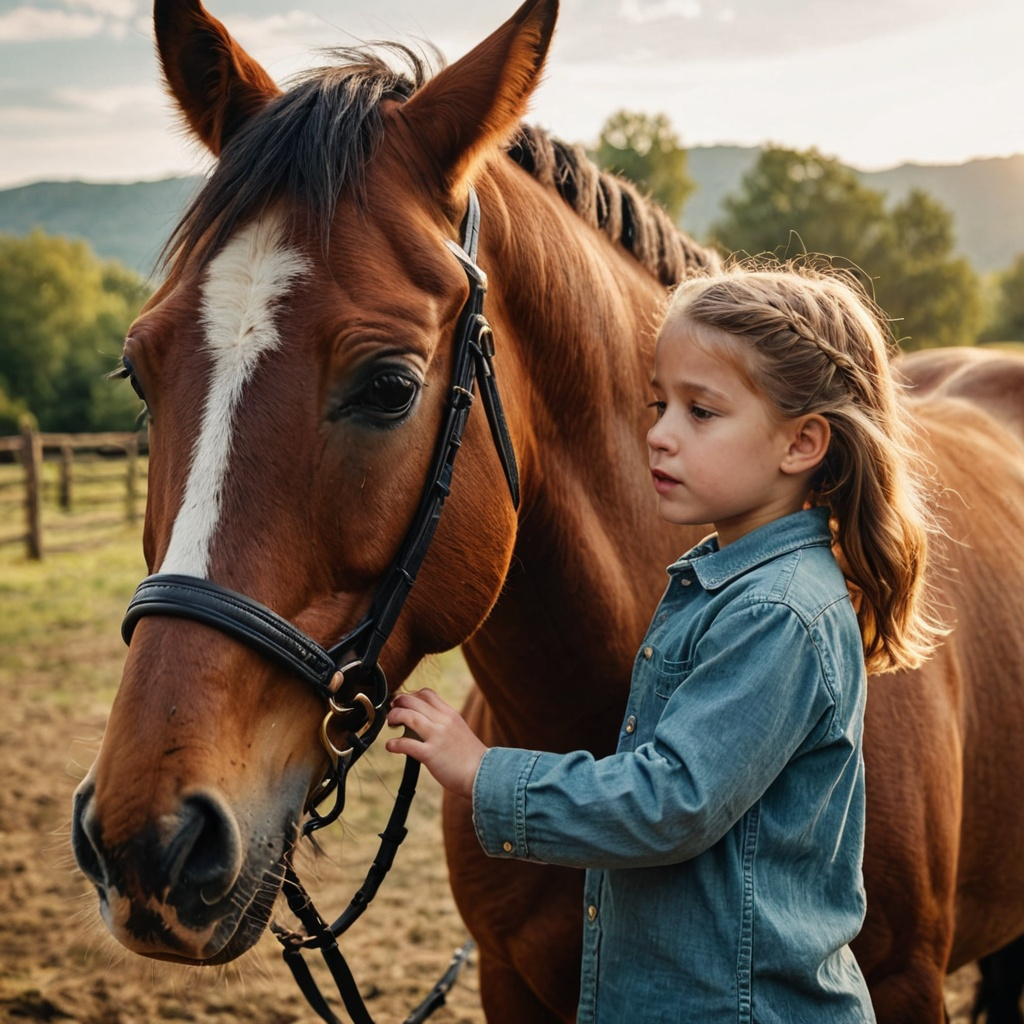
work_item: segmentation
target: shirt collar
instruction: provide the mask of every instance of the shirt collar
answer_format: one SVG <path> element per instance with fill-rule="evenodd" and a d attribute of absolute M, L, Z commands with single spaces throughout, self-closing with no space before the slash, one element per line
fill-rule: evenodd
<path fill-rule="evenodd" d="M 715 589 L 761 564 L 800 548 L 814 545 L 831 546 L 830 510 L 825 507 L 816 507 L 785 516 L 752 531 L 722 549 L 718 547 L 717 535 L 713 534 L 703 540 L 668 568 L 669 573 L 675 574 L 688 568 L 692 568 L 702 586 L 707 590 Z"/>

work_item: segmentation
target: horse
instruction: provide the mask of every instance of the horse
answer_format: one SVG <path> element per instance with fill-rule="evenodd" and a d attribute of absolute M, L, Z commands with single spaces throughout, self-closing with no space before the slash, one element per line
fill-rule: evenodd
<path fill-rule="evenodd" d="M 228 962 L 249 949 L 265 929 L 297 839 L 384 715 L 387 699 L 425 655 L 461 646 L 475 681 L 463 713 L 485 743 L 610 754 L 615 744 L 636 648 L 664 586 L 664 570 L 700 533 L 658 520 L 646 468 L 647 399 L 657 317 L 670 286 L 719 262 L 627 183 L 598 170 L 584 153 L 522 123 L 555 27 L 557 0 L 530 0 L 464 57 L 431 75 L 408 49 L 346 54 L 283 91 L 198 0 L 155 0 L 155 35 L 165 81 L 188 128 L 218 162 L 169 242 L 166 277 L 127 334 L 122 367 L 150 413 L 151 462 L 143 546 L 149 572 L 125 619 L 131 643 L 99 752 L 74 799 L 71 842 L 110 931 L 129 951 L 198 966 Z M 943 648 L 922 670 L 871 681 L 865 737 L 868 786 L 867 919 L 855 946 L 882 1023 L 942 1021 L 945 971 L 996 950 L 1024 931 L 1023 822 L 1016 798 L 1024 779 L 1021 601 L 1024 456 L 1004 401 L 943 385 L 981 371 L 957 355 L 945 366 L 907 359 L 907 375 L 922 374 L 914 409 L 939 483 L 948 543 L 931 588 L 954 628 Z M 478 947 L 482 1007 L 489 1021 L 573 1022 L 582 933 L 582 873 L 524 862 L 489 864 L 474 838 L 469 802 L 448 796 L 442 812 L 453 898 Z M 479 372 L 461 375 L 469 350 Z M 1003 384 L 1023 379 L 1018 360 Z M 426 508 L 425 488 L 444 497 Z"/>

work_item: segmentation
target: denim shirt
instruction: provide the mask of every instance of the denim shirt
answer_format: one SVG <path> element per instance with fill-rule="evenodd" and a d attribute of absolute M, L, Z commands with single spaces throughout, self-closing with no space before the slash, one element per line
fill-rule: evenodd
<path fill-rule="evenodd" d="M 565 755 L 494 747 L 485 754 L 474 782 L 473 813 L 478 838 L 488 855 L 585 867 L 584 948 L 578 1024 L 619 1024 L 640 1018 L 647 1024 L 862 1024 L 875 1020 L 862 974 L 848 946 L 863 924 L 864 774 L 861 741 L 866 685 L 861 636 L 844 579 L 832 552 L 827 510 L 813 508 L 768 523 L 720 550 L 712 536 L 669 567 L 669 583 L 637 656 L 616 754 L 597 760 L 585 751 Z"/>

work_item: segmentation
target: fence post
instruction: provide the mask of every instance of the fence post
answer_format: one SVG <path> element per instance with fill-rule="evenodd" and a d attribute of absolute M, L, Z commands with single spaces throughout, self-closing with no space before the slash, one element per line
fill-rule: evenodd
<path fill-rule="evenodd" d="M 23 463 L 26 475 L 27 555 L 30 559 L 41 560 L 43 554 L 41 514 L 42 445 L 40 435 L 30 422 L 24 422 L 22 428 L 23 454 Z"/>
<path fill-rule="evenodd" d="M 61 508 L 66 511 L 70 511 L 72 502 L 73 461 L 74 457 L 72 448 L 70 444 L 62 444 L 61 449 L 61 461 L 60 494 L 59 499 Z"/>
<path fill-rule="evenodd" d="M 137 506 L 138 452 L 139 446 L 137 436 L 126 443 L 126 455 L 127 459 L 126 476 L 126 516 L 129 523 L 134 524 L 137 519 Z"/>

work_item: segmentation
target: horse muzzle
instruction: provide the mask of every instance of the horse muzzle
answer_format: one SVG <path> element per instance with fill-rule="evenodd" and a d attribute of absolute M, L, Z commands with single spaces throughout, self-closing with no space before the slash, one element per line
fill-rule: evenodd
<path fill-rule="evenodd" d="M 101 914 L 113 936 L 128 949 L 144 956 L 192 964 L 214 964 L 230 961 L 252 947 L 267 925 L 284 872 L 284 859 L 297 834 L 297 823 L 290 815 L 274 829 L 251 828 L 217 792 L 197 790 L 182 796 L 176 807 L 148 821 L 131 836 L 108 843 L 98 811 L 94 781 L 87 777 L 75 793 L 72 820 L 72 847 L 79 866 L 98 892 Z"/>

